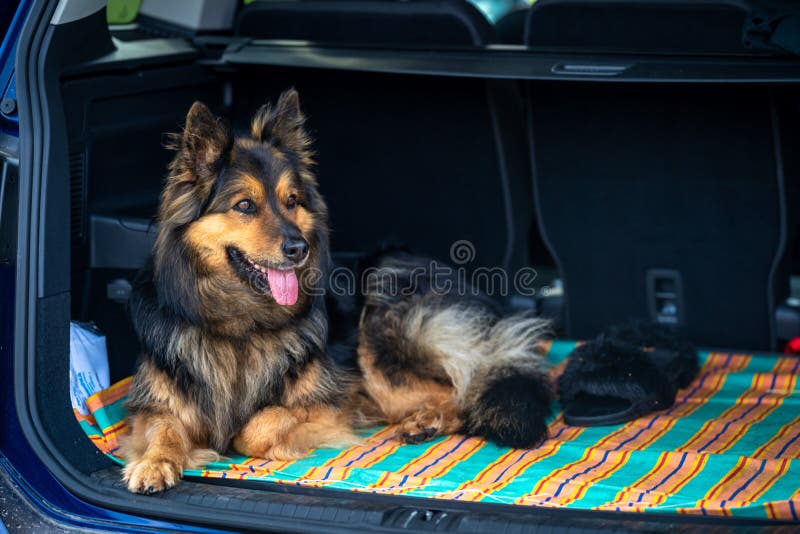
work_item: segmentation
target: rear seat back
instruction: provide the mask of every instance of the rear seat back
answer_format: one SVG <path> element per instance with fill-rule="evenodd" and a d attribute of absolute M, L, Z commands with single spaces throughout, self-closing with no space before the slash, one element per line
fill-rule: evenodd
<path fill-rule="evenodd" d="M 331 208 L 334 249 L 341 251 L 370 251 L 382 240 L 402 243 L 447 261 L 454 241 L 468 240 L 474 248 L 474 259 L 464 267 L 503 266 L 524 261 L 525 235 L 532 216 L 523 213 L 530 197 L 529 165 L 523 136 L 502 135 L 512 121 L 524 133 L 524 115 L 517 86 L 511 82 L 500 81 L 500 87 L 482 80 L 332 71 L 292 71 L 274 76 L 275 84 L 249 78 L 240 86 L 252 95 L 237 93 L 237 109 L 252 109 L 290 80 L 298 89 L 317 143 L 319 184 Z M 355 1 L 301 1 L 253 2 L 242 11 L 237 26 L 240 35 L 276 38 L 296 38 L 331 44 L 390 44 L 402 42 L 419 46 L 483 46 L 493 39 L 493 30 L 487 19 L 465 0 Z M 517 151 L 508 144 L 519 143 Z"/>
<path fill-rule="evenodd" d="M 753 349 L 775 349 L 775 310 L 788 292 L 786 198 L 787 181 L 780 155 L 783 143 L 774 93 L 767 87 L 730 85 L 577 83 L 563 82 L 528 86 L 529 120 L 535 191 L 542 230 L 562 273 L 566 298 L 566 325 L 570 337 L 591 338 L 610 323 L 637 318 L 680 324 L 698 344 Z M 689 2 L 632 1 L 540 0 L 529 17 L 529 44 L 571 47 L 610 45 L 647 47 L 650 31 L 655 42 L 661 41 L 662 19 L 673 5 L 673 20 L 683 20 L 685 29 L 699 26 Z M 726 31 L 706 20 L 712 31 L 703 41 L 692 42 L 692 50 L 734 50 L 736 30 Z M 738 2 L 690 2 L 710 13 L 725 13 L 732 26 L 738 25 Z M 614 8 L 622 4 L 643 17 L 637 25 Z M 548 28 L 544 37 L 535 31 L 560 20 L 561 35 Z M 575 26 L 568 25 L 561 15 L 574 14 Z M 675 46 L 688 44 L 688 37 L 674 40 Z M 578 6 L 588 6 L 590 13 L 578 13 Z"/>
<path fill-rule="evenodd" d="M 538 0 L 530 10 L 526 27 L 526 44 L 534 47 L 637 52 L 692 53 L 740 53 L 749 49 L 742 37 L 752 7 L 747 0 Z"/>
<path fill-rule="evenodd" d="M 498 43 L 517 45 L 522 45 L 524 41 L 524 36 L 527 19 L 530 8 L 525 5 L 523 6 L 517 6 L 497 20 L 494 25 Z"/>
<path fill-rule="evenodd" d="M 464 0 L 260 0 L 245 6 L 237 17 L 236 35 L 267 39 L 284 39 L 355 45 L 476 46 L 485 44 L 493 39 L 493 30 L 487 19 L 473 6 Z"/>

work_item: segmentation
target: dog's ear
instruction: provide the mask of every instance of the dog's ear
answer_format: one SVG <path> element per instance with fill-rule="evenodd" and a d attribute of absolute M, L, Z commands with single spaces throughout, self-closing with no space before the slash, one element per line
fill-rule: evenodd
<path fill-rule="evenodd" d="M 298 92 L 292 88 L 282 93 L 274 107 L 269 104 L 262 106 L 256 113 L 252 122 L 252 136 L 279 149 L 293 152 L 299 157 L 301 162 L 311 163 L 310 139 L 304 129 L 305 117 L 300 108 Z"/>
<path fill-rule="evenodd" d="M 160 216 L 162 222 L 171 221 L 177 224 L 184 224 L 200 216 L 203 208 L 210 196 L 224 155 L 231 149 L 233 137 L 228 127 L 201 102 L 195 102 L 188 112 L 182 134 L 172 135 L 167 146 L 178 152 L 170 165 L 170 172 L 162 197 Z"/>
<path fill-rule="evenodd" d="M 230 149 L 232 138 L 230 131 L 226 125 L 210 111 L 206 105 L 198 101 L 192 105 L 187 115 L 180 148 L 182 155 L 182 160 L 185 170 L 194 175 L 196 179 L 202 180 L 215 177 L 218 170 L 218 163 L 226 151 Z"/>

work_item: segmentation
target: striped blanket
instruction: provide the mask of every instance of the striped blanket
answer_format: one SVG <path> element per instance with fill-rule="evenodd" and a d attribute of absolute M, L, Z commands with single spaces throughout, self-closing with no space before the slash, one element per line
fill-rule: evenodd
<path fill-rule="evenodd" d="M 796 390 L 800 358 L 728 353 L 702 353 L 702 369 L 693 384 L 678 393 L 678 402 L 671 408 L 623 425 L 589 428 L 566 426 L 557 411 L 549 426 L 549 439 L 536 449 L 520 450 L 498 447 L 480 439 L 454 435 L 417 445 L 406 445 L 393 440 L 391 426 L 363 430 L 364 443 L 345 450 L 321 449 L 298 461 L 268 461 L 240 456 L 208 465 L 205 469 L 186 471 L 185 476 L 259 480 L 294 485 L 335 488 L 371 493 L 524 505 L 624 511 L 716 515 L 799 520 L 800 512 L 800 391 Z M 126 379 L 88 399 L 91 416 L 76 415 L 83 429 L 98 448 L 117 461 L 118 439 L 127 429 L 123 403 L 131 380 Z M 548 355 L 557 374 L 575 343 L 554 341 Z"/>

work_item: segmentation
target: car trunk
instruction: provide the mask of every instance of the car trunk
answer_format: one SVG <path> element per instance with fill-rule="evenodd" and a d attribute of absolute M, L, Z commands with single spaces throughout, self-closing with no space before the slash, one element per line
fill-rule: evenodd
<path fill-rule="evenodd" d="M 112 384 L 133 374 L 139 347 L 125 306 L 130 284 L 152 247 L 159 194 L 171 153 L 163 148 L 163 133 L 178 131 L 191 102 L 201 100 L 239 129 L 246 129 L 252 111 L 290 86 L 297 88 L 314 139 L 319 183 L 330 209 L 334 263 L 348 268 L 382 243 L 400 244 L 460 265 L 470 274 L 479 268 L 537 272 L 534 282 L 494 296 L 504 306 L 554 317 L 559 337 L 589 337 L 606 323 L 630 316 L 653 319 L 649 290 L 645 271 L 678 271 L 683 284 L 678 318 L 700 344 L 747 352 L 776 350 L 787 335 L 775 313 L 788 295 L 797 227 L 787 206 L 796 201 L 799 110 L 794 93 L 800 80 L 794 60 L 746 56 L 603 55 L 558 51 L 446 49 L 437 53 L 411 48 L 353 48 L 236 40 L 226 37 L 141 39 L 120 33 L 111 48 L 102 13 L 38 31 L 51 33 L 38 50 L 41 97 L 28 115 L 45 129 L 30 146 L 30 192 L 30 219 L 23 219 L 20 236 L 30 236 L 28 282 L 18 288 L 26 300 L 27 319 L 16 324 L 28 342 L 17 344 L 31 442 L 65 485 L 87 500 L 124 510 L 234 528 L 424 529 L 484 531 L 502 524 L 522 530 L 537 525 L 639 529 L 646 518 L 636 515 L 428 499 L 267 482 L 193 477 L 161 496 L 150 499 L 127 494 L 119 479 L 119 469 L 87 439 L 68 405 L 69 320 L 93 321 L 106 336 Z M 633 220 L 656 220 L 656 228 L 639 236 L 621 234 L 613 219 L 629 210 Z M 666 261 L 670 254 L 692 257 L 696 249 L 719 244 L 707 264 Z M 724 199 L 721 208 L 742 210 L 739 218 L 713 210 L 706 220 L 694 216 L 711 197 Z M 646 516 L 649 526 L 716 520 L 655 514 Z M 718 284 L 695 283 L 726 261 L 734 275 Z M 691 303 L 695 293 L 720 312 L 701 318 Z M 769 281 L 769 287 L 742 288 L 739 270 Z M 750 308 L 739 332 L 734 326 L 737 297 Z M 695 225 L 711 225 L 726 220 L 724 231 L 697 236 Z M 560 279 L 581 298 L 563 303 Z M 732 176 L 723 183 L 702 183 L 703 174 Z M 457 244 L 469 246 L 467 262 L 453 256 Z M 592 292 L 599 277 L 618 289 Z M 611 256 L 619 261 L 600 265 L 598 258 Z M 729 255 L 738 241 L 741 258 Z"/>

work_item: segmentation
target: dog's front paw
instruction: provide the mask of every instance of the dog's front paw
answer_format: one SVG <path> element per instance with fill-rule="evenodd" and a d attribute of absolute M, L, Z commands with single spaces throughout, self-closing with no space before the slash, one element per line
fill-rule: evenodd
<path fill-rule="evenodd" d="M 442 434 L 446 433 L 444 416 L 441 412 L 434 410 L 421 410 L 409 416 L 404 420 L 399 423 L 396 433 L 396 438 L 407 443 L 422 443 Z"/>
<path fill-rule="evenodd" d="M 128 488 L 131 492 L 150 495 L 171 488 L 176 485 L 182 476 L 182 469 L 170 460 L 151 460 L 143 459 L 129 463 L 123 470 L 123 479 L 127 484 Z"/>

